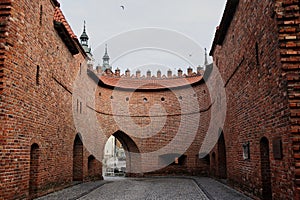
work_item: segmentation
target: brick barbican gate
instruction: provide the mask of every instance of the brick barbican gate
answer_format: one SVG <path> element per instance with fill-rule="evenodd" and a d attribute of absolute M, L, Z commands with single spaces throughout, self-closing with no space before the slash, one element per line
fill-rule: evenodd
<path fill-rule="evenodd" d="M 300 193 L 300 64 L 300 27 L 299 0 L 258 0 L 250 1 L 228 0 L 220 25 L 217 29 L 211 52 L 215 64 L 207 66 L 206 74 L 188 72 L 188 75 L 165 78 L 153 77 L 143 79 L 126 77 L 122 78 L 118 72 L 100 76 L 87 65 L 88 55 L 62 14 L 59 3 L 55 0 L 25 1 L 0 0 L 0 88 L 1 98 L 0 131 L 0 199 L 30 199 L 71 185 L 73 181 L 86 181 L 102 178 L 102 165 L 103 149 L 108 137 L 113 135 L 120 140 L 126 151 L 128 176 L 140 176 L 170 174 L 208 175 L 227 180 L 228 184 L 256 199 L 300 199 Z M 217 120 L 211 116 L 221 108 L 216 105 L 220 96 L 215 100 L 210 98 L 210 92 L 204 79 L 216 84 L 214 74 L 215 66 L 219 69 L 223 80 L 222 87 L 226 92 L 226 119 L 223 127 L 213 127 L 220 136 L 215 146 L 203 159 L 199 154 L 211 121 Z M 177 141 L 163 154 L 142 157 L 152 152 L 161 150 L 177 137 L 178 132 L 190 138 L 189 134 L 195 133 L 188 148 L 181 152 L 170 153 L 179 146 L 185 144 L 186 140 Z M 156 125 L 162 127 L 155 135 L 149 136 L 146 132 L 140 133 L 143 137 L 137 137 L 132 134 L 137 131 L 129 125 L 133 123 L 145 130 L 154 130 Z M 154 168 L 162 163 L 170 164 L 161 169 Z M 182 123 L 186 129 L 179 131 Z M 127 105 L 128 110 L 123 110 L 123 105 Z M 201 114 L 201 121 L 196 120 Z"/>

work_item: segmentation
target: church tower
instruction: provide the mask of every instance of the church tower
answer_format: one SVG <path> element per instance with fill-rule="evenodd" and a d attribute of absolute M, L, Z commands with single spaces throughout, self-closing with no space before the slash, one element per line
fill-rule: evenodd
<path fill-rule="evenodd" d="M 106 43 L 105 52 L 105 53 L 102 59 L 103 59 L 103 66 L 104 70 L 106 70 L 110 69 L 111 71 L 111 67 L 109 63 L 110 58 L 108 54 L 107 48 L 107 44 Z"/>
<path fill-rule="evenodd" d="M 91 49 L 88 44 L 89 38 L 86 32 L 86 23 L 84 20 L 84 27 L 83 32 L 80 37 L 81 45 L 83 48 L 85 52 L 88 56 L 89 60 L 87 63 L 89 68 L 92 68 L 93 66 L 93 61 L 94 61 Z"/>
<path fill-rule="evenodd" d="M 81 43 L 82 46 L 86 53 L 90 56 L 92 56 L 91 49 L 89 46 L 88 42 L 89 40 L 89 38 L 86 32 L 86 23 L 84 20 L 84 27 L 83 32 L 80 37 Z"/>

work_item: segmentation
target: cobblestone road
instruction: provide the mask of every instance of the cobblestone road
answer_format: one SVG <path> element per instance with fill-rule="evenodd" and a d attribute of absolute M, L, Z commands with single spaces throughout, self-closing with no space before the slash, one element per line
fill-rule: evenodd
<path fill-rule="evenodd" d="M 105 181 L 85 182 L 86 183 L 77 184 L 71 187 L 47 195 L 39 198 L 36 200 L 79 200 L 77 199 L 86 200 L 100 199 L 107 200 L 105 199 L 114 200 L 194 200 L 192 199 L 199 200 L 207 199 L 214 200 L 252 200 L 248 197 L 222 183 L 207 177 L 177 177 L 143 178 L 139 178 L 105 177 Z"/>
<path fill-rule="evenodd" d="M 208 199 L 201 189 L 197 185 L 193 180 L 187 179 L 178 179 L 174 178 L 166 179 L 157 179 L 129 179 L 108 183 L 101 187 L 80 198 L 80 200 L 94 200 L 98 199 L 105 200 L 172 200 L 204 200 Z"/>

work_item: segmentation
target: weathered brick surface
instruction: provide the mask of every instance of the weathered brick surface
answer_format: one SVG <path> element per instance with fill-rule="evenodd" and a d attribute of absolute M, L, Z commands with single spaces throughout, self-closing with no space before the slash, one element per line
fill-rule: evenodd
<path fill-rule="evenodd" d="M 170 143 L 176 135 L 181 124 L 182 112 L 187 117 L 185 134 L 191 144 L 186 151 L 181 152 L 186 156 L 182 166 L 172 166 L 157 173 L 162 174 L 180 173 L 189 174 L 207 174 L 207 163 L 198 159 L 198 154 L 210 116 L 210 108 L 209 94 L 204 83 L 197 84 L 192 88 L 194 95 L 185 88 L 176 89 L 179 97 L 169 90 L 159 90 L 152 92 L 145 92 L 137 91 L 132 94 L 125 90 L 117 90 L 101 85 L 97 86 L 88 74 L 83 52 L 73 56 L 75 51 L 70 52 L 70 46 L 66 46 L 66 35 L 60 36 L 53 25 L 54 13 L 58 13 L 56 5 L 52 1 L 32 2 L 21 0 L 12 3 L 2 1 L 0 5 L 1 23 L 0 85 L 1 89 L 1 138 L 0 199 L 29 199 L 68 186 L 74 181 L 85 181 L 101 178 L 101 162 L 104 146 L 108 137 L 113 134 L 122 141 L 127 151 L 127 170 L 134 175 L 135 170 L 145 170 L 156 165 L 160 162 L 158 157 L 149 157 L 150 164 L 141 163 L 140 156 L 130 156 L 130 152 L 145 153 L 157 150 Z M 125 103 L 128 96 L 129 116 L 123 116 L 118 121 L 125 126 L 129 117 L 139 126 L 146 126 L 151 123 L 150 112 L 158 123 L 162 118 L 166 118 L 166 122 L 158 133 L 151 137 L 145 139 L 129 136 L 122 132 L 124 127 L 119 127 L 112 115 L 112 101 L 116 101 L 116 105 Z M 92 112 L 101 125 L 97 128 L 105 137 L 99 139 L 91 138 L 100 151 L 90 152 L 90 147 L 83 130 L 79 129 L 77 123 L 88 130 L 92 127 L 90 121 L 80 120 L 76 122 L 76 117 L 83 117 Z M 79 81 L 81 87 L 93 85 L 74 97 L 76 87 L 75 80 Z M 161 114 L 160 110 L 149 111 L 155 104 L 160 104 L 165 110 L 165 116 L 154 116 Z M 181 111 L 181 105 L 200 107 L 198 112 L 192 113 L 193 107 Z M 201 113 L 201 123 L 194 124 L 194 118 Z M 85 93 L 93 93 L 96 104 L 91 101 Z M 171 148 L 180 147 L 184 141 L 177 141 Z M 189 136 L 191 129 L 197 130 L 195 138 Z M 111 100 L 111 96 L 122 96 L 120 103 L 117 98 Z M 96 133 L 90 130 L 90 137 L 97 137 Z M 91 89 L 96 87 L 96 92 Z M 148 98 L 146 103 L 143 98 Z M 75 112 L 75 123 L 73 116 Z"/>
<path fill-rule="evenodd" d="M 187 142 L 191 141 L 191 145 L 187 150 L 182 152 L 186 155 L 185 167 L 175 167 L 180 171 L 191 172 L 196 169 L 200 172 L 206 174 L 205 166 L 200 164 L 197 157 L 209 123 L 210 110 L 206 110 L 210 107 L 209 92 L 202 92 L 207 89 L 204 83 L 193 87 L 195 96 L 186 88 L 181 89 L 151 92 L 113 90 L 99 87 L 97 92 L 102 94 L 96 98 L 96 107 L 98 120 L 103 131 L 107 138 L 119 130 L 124 131 L 127 134 L 131 135 L 138 148 L 140 153 L 147 153 L 160 150 L 171 142 L 179 132 L 179 128 L 184 122 L 186 138 Z M 113 114 L 117 114 L 113 111 L 114 105 L 123 108 L 128 107 L 128 113 L 124 112 L 122 116 L 114 118 Z M 148 159 L 149 163 L 143 163 L 144 167 L 158 166 L 159 158 L 154 156 Z M 131 119 L 135 126 L 142 127 L 150 126 L 149 132 L 139 133 L 136 136 L 136 130 L 130 122 Z M 193 108 L 185 110 L 183 104 L 192 106 L 199 107 L 199 112 L 192 114 Z M 180 147 L 184 141 L 176 141 L 171 148 Z M 158 125 L 162 126 L 161 130 L 158 130 L 155 134 L 151 136 L 151 130 L 155 130 Z M 149 111 L 156 105 L 160 105 L 165 112 L 160 109 L 152 111 Z M 195 115 L 201 115 L 200 124 L 194 121 Z M 187 121 L 182 120 L 182 114 L 186 115 Z M 192 131 L 196 126 L 196 132 L 194 137 Z M 144 98 L 147 98 L 147 102 L 144 102 Z M 128 129 L 129 133 L 125 131 Z M 181 95 L 182 99 L 179 98 Z"/>
<path fill-rule="evenodd" d="M 291 139 L 292 149 L 290 153 L 292 154 L 291 162 L 292 160 L 291 167 L 294 184 L 294 199 L 300 199 L 300 193 L 299 189 L 300 185 L 299 179 L 300 177 L 298 172 L 300 168 L 299 163 L 299 148 L 300 144 L 298 139 L 300 131 L 299 125 L 300 117 L 299 103 L 300 103 L 299 95 L 300 59 L 300 15 L 299 8 L 300 2 L 297 0 L 292 1 L 276 1 L 277 20 L 279 31 L 279 43 L 282 67 L 285 76 L 287 80 L 287 90 L 286 94 L 288 98 L 288 103 L 290 110 L 290 122 L 289 135 Z"/>
<path fill-rule="evenodd" d="M 227 177 L 230 184 L 251 195 L 263 198 L 263 186 L 264 174 L 261 167 L 262 163 L 261 147 L 261 140 L 264 136 L 268 139 L 269 149 L 272 193 L 273 199 L 298 199 L 299 195 L 297 178 L 299 178 L 294 170 L 297 165 L 299 141 L 297 137 L 299 130 L 298 126 L 299 110 L 298 106 L 299 56 L 299 0 L 290 1 L 278 0 L 276 1 L 239 1 L 237 9 L 224 37 L 224 41 L 219 42 L 211 52 L 224 80 L 228 102 L 226 123 L 223 130 L 225 138 L 227 161 Z M 274 152 L 273 140 L 278 137 L 282 138 L 283 154 L 283 159 L 275 159 Z M 250 159 L 243 160 L 243 144 L 250 142 Z M 218 154 L 217 145 L 211 153 L 216 155 L 216 164 L 218 168 Z M 223 18 L 233 11 L 228 9 Z"/>
<path fill-rule="evenodd" d="M 43 194 L 71 184 L 73 180 L 73 145 L 76 133 L 73 122 L 72 111 L 72 86 L 79 70 L 79 64 L 85 60 L 83 54 L 72 55 L 54 28 L 53 21 L 55 8 L 50 1 L 1 1 L 0 6 L 1 23 L 0 38 L 1 42 L 0 53 L 0 73 L 1 115 L 0 153 L 1 157 L 0 166 L 0 199 L 25 199 Z M 38 148 L 39 157 L 32 155 L 32 159 L 38 157 L 35 167 L 29 165 L 34 162 L 30 158 L 31 147 L 34 143 Z M 87 177 L 89 153 L 84 149 L 83 177 Z M 37 66 L 39 66 L 39 73 L 37 79 Z"/>
<path fill-rule="evenodd" d="M 58 8 L 59 4 L 55 1 L 30 2 L 26 0 L 12 1 L 6 0 L 0 2 L 0 124 L 0 199 L 29 199 L 68 186 L 75 180 L 85 181 L 102 178 L 101 171 L 104 145 L 112 134 L 120 140 L 126 151 L 128 175 L 135 176 L 157 174 L 207 174 L 221 178 L 227 178 L 229 183 L 235 187 L 256 198 L 268 197 L 265 193 L 268 181 L 271 181 L 273 199 L 299 199 L 300 183 L 299 90 L 299 0 L 255 1 L 228 1 L 230 6 L 237 5 L 237 9 L 226 31 L 217 39 L 212 52 L 216 64 L 222 76 L 226 92 L 227 110 L 224 128 L 213 124 L 221 118 L 215 118 L 214 113 L 220 111 L 223 105 L 218 106 L 220 96 L 211 100 L 210 93 L 205 83 L 201 81 L 193 84 L 192 88 L 185 87 L 135 90 L 115 88 L 93 79 L 95 75 L 86 68 L 85 55 L 68 25 L 65 31 L 71 35 L 59 35 L 53 25 L 54 13 L 59 13 L 58 18 L 66 25 Z M 182 133 L 185 137 L 165 149 L 166 153 L 187 144 L 191 143 L 183 153 L 185 159 L 179 159 L 181 165 L 172 165 L 150 172 L 159 164 L 165 162 L 162 151 L 159 155 L 148 154 L 168 146 L 176 137 L 182 125 L 186 125 Z M 200 159 L 198 154 L 210 125 L 224 133 L 206 159 Z M 283 157 L 275 159 L 276 138 L 282 139 Z M 243 145 L 250 143 L 250 159 L 243 160 Z M 148 131 L 140 132 L 135 127 L 148 127 Z M 225 10 L 225 18 L 230 17 L 233 10 Z M 148 134 L 158 126 L 162 127 L 152 135 Z M 200 123 L 195 119 L 200 115 Z M 270 175 L 267 169 L 270 164 Z M 224 25 L 219 29 L 224 31 Z M 193 129 L 197 133 L 192 135 Z"/>

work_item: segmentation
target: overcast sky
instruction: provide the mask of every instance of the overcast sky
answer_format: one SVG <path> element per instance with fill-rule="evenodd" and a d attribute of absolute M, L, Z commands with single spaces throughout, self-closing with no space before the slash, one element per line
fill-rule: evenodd
<path fill-rule="evenodd" d="M 163 73 L 168 69 L 176 70 L 179 68 L 186 69 L 189 65 L 195 69 L 197 65 L 203 65 L 204 61 L 204 48 L 210 50 L 216 28 L 219 24 L 225 7 L 226 0 L 60 0 L 62 10 L 76 35 L 80 37 L 83 30 L 83 21 L 86 20 L 87 32 L 90 38 L 89 43 L 92 48 L 96 65 L 102 63 L 102 57 L 104 53 L 104 45 L 108 44 L 108 51 L 114 70 L 117 66 L 123 70 L 129 68 L 134 71 L 138 68 L 143 71 L 147 69 L 156 70 L 155 66 L 162 69 Z"/>

